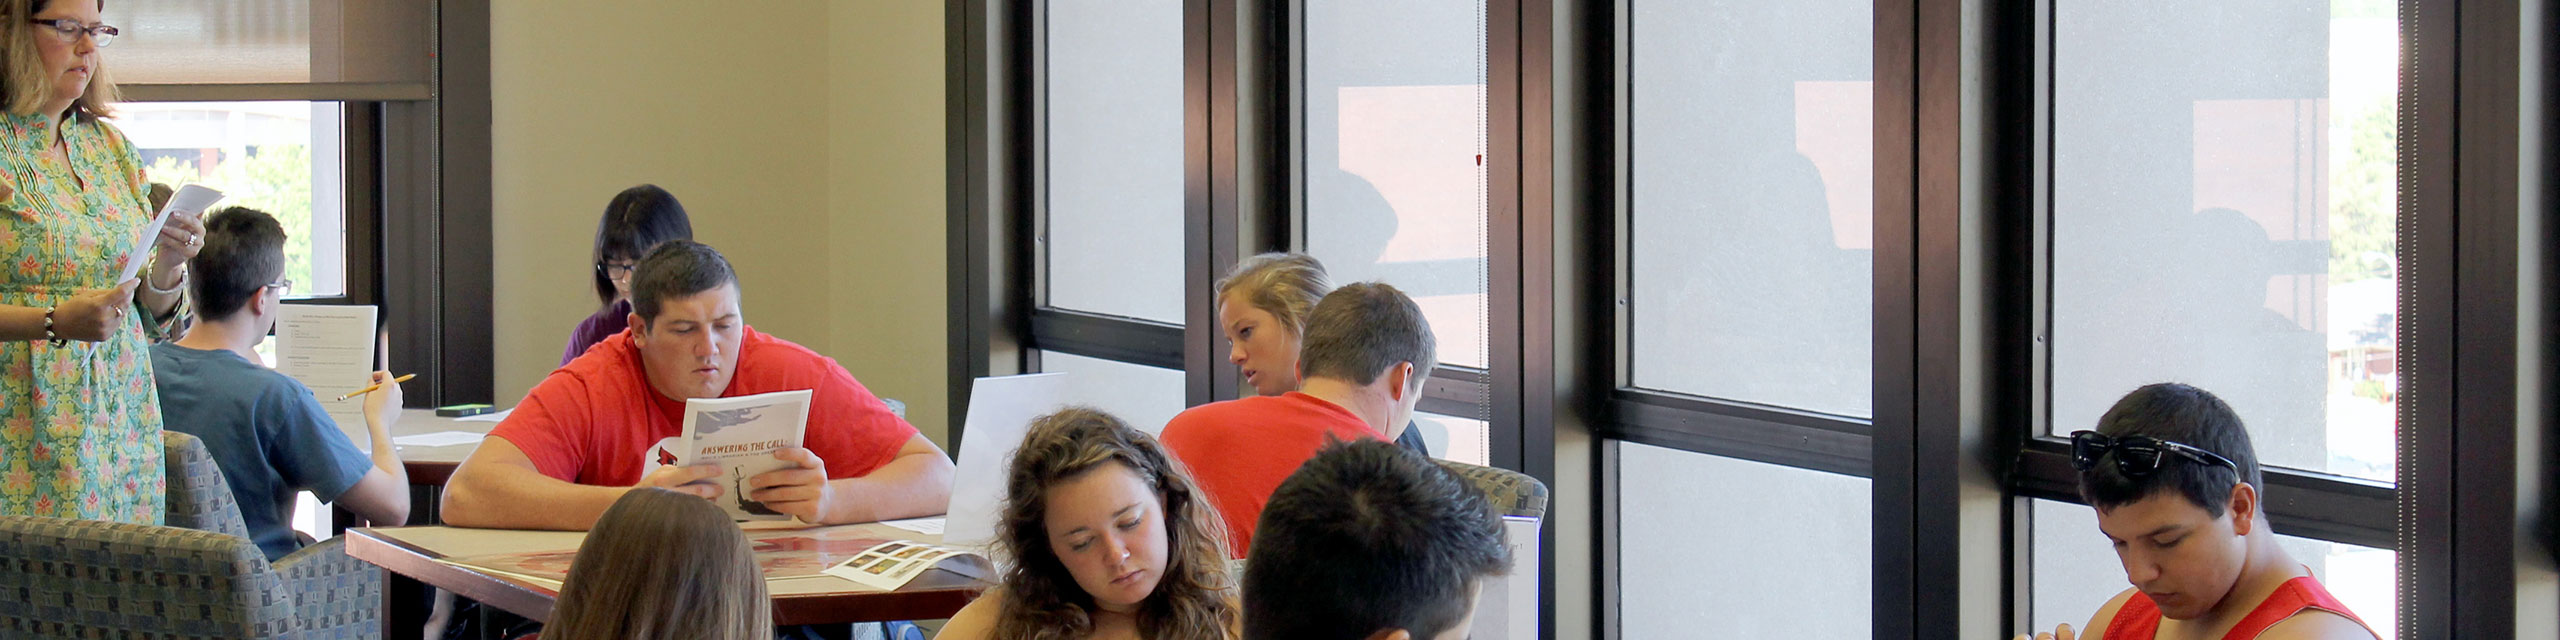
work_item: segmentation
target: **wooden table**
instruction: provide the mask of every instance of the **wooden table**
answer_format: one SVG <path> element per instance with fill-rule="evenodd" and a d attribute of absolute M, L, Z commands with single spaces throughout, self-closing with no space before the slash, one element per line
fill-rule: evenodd
<path fill-rule="evenodd" d="M 557 593 L 547 586 L 437 561 L 465 555 L 575 549 L 585 533 L 429 527 L 349 529 L 346 548 L 349 555 L 401 575 L 537 621 L 548 621 Z M 947 618 L 992 585 L 936 568 L 897 591 L 874 591 L 834 577 L 802 578 L 771 582 L 774 619 L 779 626 Z M 938 542 L 939 536 L 899 530 L 880 524 L 841 525 L 858 530 L 867 537 Z"/>
<path fill-rule="evenodd" d="M 403 461 L 412 487 L 439 487 L 447 483 L 455 468 L 477 447 L 476 443 L 430 447 L 418 446 L 401 446 L 397 451 Z M 401 418 L 392 426 L 391 433 L 395 438 L 441 432 L 457 431 L 484 435 L 495 427 L 497 423 L 436 416 L 432 409 L 404 409 Z M 362 424 L 339 426 L 359 448 L 365 447 L 370 438 Z"/>

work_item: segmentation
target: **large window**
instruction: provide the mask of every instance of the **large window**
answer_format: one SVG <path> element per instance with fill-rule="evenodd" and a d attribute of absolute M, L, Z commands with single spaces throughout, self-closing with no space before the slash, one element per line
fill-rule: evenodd
<path fill-rule="evenodd" d="M 1303 118 L 1304 250 L 1324 262 L 1336 285 L 1375 280 L 1397 287 L 1415 300 L 1434 331 L 1441 364 L 1463 368 L 1442 370 L 1435 377 L 1485 384 L 1477 372 L 1489 368 L 1488 147 L 1485 2 L 1481 0 L 1409 2 L 1310 0 L 1304 4 L 1302 73 L 1299 97 Z M 1428 401 L 1416 422 L 1435 456 L 1478 464 L 1487 464 L 1491 446 L 1489 397 L 1477 393 Z"/>
<path fill-rule="evenodd" d="M 1303 102 L 1306 251 L 1324 262 L 1337 284 L 1376 280 L 1396 286 L 1414 298 L 1435 330 L 1442 362 L 1481 369 L 1486 366 L 1486 136 L 1483 1 L 1367 2 L 1352 0 L 1310 0 L 1305 7 Z"/>
<path fill-rule="evenodd" d="M 1872 118 L 1870 10 L 1864 0 L 1824 0 L 1816 4 L 1731 1 L 1640 0 L 1630 3 L 1630 277 L 1633 386 L 1857 418 L 1871 416 Z"/>
<path fill-rule="evenodd" d="M 128 103 L 119 106 L 118 125 L 137 149 L 149 180 L 173 188 L 200 183 L 226 193 L 218 208 L 236 206 L 258 209 L 275 217 L 286 231 L 287 278 L 294 284 L 294 297 L 338 297 L 347 294 L 347 246 L 344 178 L 343 104 L 299 101 L 258 102 Z"/>
<path fill-rule="evenodd" d="M 2120 395 L 2150 381 L 2177 380 L 2212 390 L 2242 414 L 2262 463 L 2389 482 L 2394 476 L 2395 442 L 2397 23 L 2387 3 L 2286 2 L 2218 4 L 2214 12 L 2196 12 L 2178 4 L 2061 0 L 2054 3 L 2052 214 L 2052 436 L 2090 427 Z"/>
<path fill-rule="evenodd" d="M 1617 463 L 1606 480 L 1619 503 L 1617 589 L 1616 630 L 1620 637 L 1867 637 L 1870 633 L 1872 484 L 1863 476 L 1866 422 L 1872 415 L 1873 20 L 1866 0 L 1773 3 L 1742 0 L 1635 0 L 1625 5 L 1623 179 L 1622 386 Z M 1753 576 L 1746 580 L 1703 579 L 1699 576 Z M 1816 445 L 1803 434 L 1829 436 Z"/>
<path fill-rule="evenodd" d="M 2315 521 L 2326 536 L 2380 545 L 2396 525 L 2387 508 L 2398 457 L 2399 222 L 2400 26 L 2391 3 L 2317 0 L 2202 5 L 2055 0 L 2050 4 L 2049 203 L 2044 251 L 2051 284 L 2047 321 L 2037 334 L 2048 350 L 2049 392 L 2043 447 L 2059 452 L 2055 438 L 2088 428 L 2122 395 L 2145 383 L 2176 380 L 2206 389 L 2226 400 L 2243 419 L 2269 484 L 2263 487 L 2275 532 L 2296 533 Z M 2126 582 L 2087 508 L 2039 500 L 2032 509 L 2033 608 L 2038 624 L 2079 623 Z M 2284 547 L 2387 638 L 2399 603 L 2393 549 L 2286 536 Z M 2067 466 L 2040 467 L 2055 487 L 2074 482 Z"/>
<path fill-rule="evenodd" d="M 1162 53 L 1114 72 L 1044 65 L 1045 137 L 1057 146 L 1062 78 L 1135 92 L 1129 73 L 1169 78 L 1150 110 L 1183 104 L 1180 142 L 1166 125 L 1143 148 L 1183 156 L 1181 191 L 1180 239 L 1118 232 L 1103 251 L 1056 233 L 1072 214 L 1054 166 L 1043 190 L 996 179 L 1051 206 L 1044 232 L 1003 247 L 1038 248 L 1043 280 L 994 290 L 1040 300 L 1019 324 L 1070 353 L 1055 369 L 1119 369 L 1106 384 L 1149 390 L 1129 406 L 1164 406 L 1178 365 L 1191 403 L 1237 393 L 1208 320 L 1207 284 L 1245 254 L 1296 249 L 1323 259 L 1338 282 L 1382 280 L 1415 296 L 1439 336 L 1442 365 L 1422 397 L 1417 430 L 1439 455 L 1526 470 L 1556 488 L 1548 532 L 1591 538 L 1549 541 L 1548 576 L 1592 570 L 1588 595 L 1561 578 L 1544 596 L 1597 619 L 1556 620 L 1555 634 L 1621 638 L 1713 636 L 1994 637 L 2085 619 L 2127 579 L 2078 497 L 2066 439 L 2140 384 L 2178 380 L 2214 391 L 2236 407 L 2257 446 L 2269 526 L 2285 548 L 2386 636 L 2504 637 L 2551 622 L 2518 602 L 2516 585 L 2549 583 L 2524 501 L 2550 492 L 2514 478 L 2547 477 L 2547 330 L 2548 182 L 2546 31 L 2529 6 L 2425 0 L 2036 0 L 1989 11 L 1942 0 L 1616 0 L 1602 3 L 1475 0 L 1236 2 L 1182 2 L 1178 37 L 1165 8 L 1105 42 Z M 1171 211 L 1170 169 L 1098 192 L 1125 208 Z M 1058 11 L 1136 11 L 1024 0 L 993 3 L 1003 17 L 1047 17 L 1050 48 L 1091 41 L 1060 37 Z M 1140 301 L 1128 290 L 1069 296 L 1077 277 L 1165 294 L 1143 280 L 1172 277 L 1183 296 Z M 1057 164 L 1068 150 L 1006 140 L 977 147 L 1001 173 L 1009 146 Z M 1078 169 L 1090 184 L 1134 174 L 1134 162 Z M 998 335 L 978 357 L 1002 358 L 1013 319 L 990 311 Z M 991 109 L 1030 110 L 991 82 Z M 964 218 L 986 227 L 1015 211 Z M 1126 269 L 1110 279 L 1062 271 Z"/>
<path fill-rule="evenodd" d="M 1187 324 L 1186 247 L 1186 133 L 1185 6 L 1178 0 L 1057 0 L 1025 6 L 1042 46 L 1034 56 L 1039 72 L 1032 75 L 1035 110 L 1034 227 L 1026 239 L 1037 268 L 1032 346 L 1038 348 L 1037 370 L 1069 374 L 1070 398 L 1108 411 L 1137 427 L 1154 432 L 1185 406 L 1187 378 L 1181 367 L 1181 325 Z"/>
<path fill-rule="evenodd" d="M 1043 90 L 1045 109 L 1045 234 L 1038 240 L 1046 261 L 1047 306 L 1179 324 L 1184 321 L 1183 244 L 1184 198 L 1183 6 L 1179 0 L 1082 0 L 1047 2 L 1045 14 L 1046 40 Z"/>

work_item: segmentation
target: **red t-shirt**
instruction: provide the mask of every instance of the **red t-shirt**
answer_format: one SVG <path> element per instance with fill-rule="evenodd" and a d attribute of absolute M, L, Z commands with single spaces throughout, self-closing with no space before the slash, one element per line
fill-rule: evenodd
<path fill-rule="evenodd" d="M 683 402 L 661 395 L 647 381 L 638 349 L 627 331 L 610 337 L 542 380 L 491 434 L 519 447 L 543 475 L 579 484 L 601 486 L 632 486 L 658 465 L 673 463 L 676 440 L 681 437 Z M 833 360 L 801 346 L 745 328 L 735 373 L 722 397 L 806 389 L 814 391 L 803 445 L 825 462 L 830 479 L 864 476 L 888 463 L 917 431 L 897 416 Z"/>
<path fill-rule="evenodd" d="M 1304 393 L 1294 392 L 1274 397 L 1254 397 L 1202 405 L 1182 412 L 1168 423 L 1160 438 L 1173 455 L 1182 461 L 1222 516 L 1229 530 L 1230 552 L 1237 558 L 1245 557 L 1260 513 L 1278 486 L 1332 438 L 1346 441 L 1384 438 L 1347 409 Z"/>

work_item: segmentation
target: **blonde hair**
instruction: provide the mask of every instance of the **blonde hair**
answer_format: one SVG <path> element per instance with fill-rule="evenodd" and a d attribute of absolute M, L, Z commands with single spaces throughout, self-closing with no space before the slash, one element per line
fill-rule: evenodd
<path fill-rule="evenodd" d="M 773 631 L 770 602 L 763 575 L 740 528 L 712 503 L 692 495 L 655 488 L 638 488 L 625 493 L 598 521 L 578 551 L 543 637 L 547 640 L 771 640 Z"/>
<path fill-rule="evenodd" d="M 0 106 L 12 115 L 34 115 L 51 97 L 51 77 L 46 73 L 36 38 L 50 37 L 39 32 L 40 27 L 32 23 L 33 16 L 53 0 L 5 0 L 5 5 L 0 7 L 0 20 L 8 24 L 0 29 Z M 104 55 L 90 70 L 89 86 L 69 109 L 79 122 L 86 123 L 113 116 L 113 104 L 123 99 L 109 72 Z M 102 11 L 107 0 L 97 0 Z"/>
<path fill-rule="evenodd" d="M 1046 531 L 1047 490 L 1110 463 L 1121 464 L 1146 483 L 1160 501 L 1169 549 L 1161 580 L 1138 608 L 1140 635 L 1153 639 L 1216 640 L 1233 638 L 1241 617 L 1229 579 L 1224 524 L 1184 466 L 1153 438 L 1105 412 L 1088 407 L 1070 407 L 1036 419 L 1010 464 L 996 544 L 1018 559 L 1002 580 L 1005 595 L 993 636 L 1006 640 L 1064 640 L 1089 636 L 1095 603 L 1051 549 Z"/>
<path fill-rule="evenodd" d="M 1271 314 L 1293 335 L 1303 335 L 1305 321 L 1317 303 L 1332 289 L 1325 267 L 1313 257 L 1295 252 L 1258 254 L 1240 261 L 1228 275 L 1217 282 L 1214 288 L 1220 301 L 1236 295 L 1243 302 Z"/>

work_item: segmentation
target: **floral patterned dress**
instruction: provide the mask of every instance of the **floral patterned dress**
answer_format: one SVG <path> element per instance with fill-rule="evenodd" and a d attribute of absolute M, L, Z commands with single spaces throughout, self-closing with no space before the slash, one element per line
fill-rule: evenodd
<path fill-rule="evenodd" d="M 163 520 L 164 485 L 162 426 L 145 338 L 163 335 L 185 311 L 183 302 L 171 319 L 154 319 L 136 303 L 124 317 L 129 319 L 103 343 L 69 341 L 58 347 L 43 341 L 0 342 L 0 515 L 32 515 L 158 524 Z M 126 259 L 141 260 L 148 256 L 123 256 L 150 218 L 144 174 L 135 149 L 117 129 L 100 120 L 62 119 L 60 134 L 67 148 L 68 164 L 48 153 L 56 135 L 54 118 L 0 113 L 0 173 L 17 191 L 0 214 L 0 304 L 45 309 L 81 290 L 112 286 Z"/>

